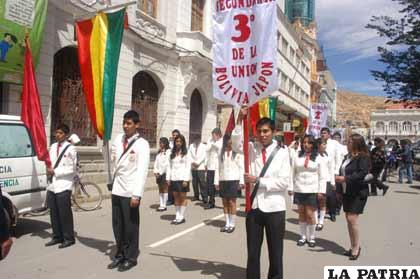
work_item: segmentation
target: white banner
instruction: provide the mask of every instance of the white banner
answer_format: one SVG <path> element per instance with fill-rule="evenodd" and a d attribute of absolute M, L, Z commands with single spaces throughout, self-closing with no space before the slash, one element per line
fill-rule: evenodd
<path fill-rule="evenodd" d="M 312 104 L 310 108 L 310 122 L 307 129 L 306 133 L 312 135 L 317 138 L 320 137 L 320 132 L 322 128 L 327 126 L 328 112 L 328 108 L 327 104 L 321 103 L 317 103 L 319 104 Z"/>
<path fill-rule="evenodd" d="M 214 97 L 234 106 L 245 104 L 252 105 L 260 99 L 268 96 L 278 89 L 277 84 L 277 13 L 276 0 L 215 0 L 213 19 L 213 91 Z"/>

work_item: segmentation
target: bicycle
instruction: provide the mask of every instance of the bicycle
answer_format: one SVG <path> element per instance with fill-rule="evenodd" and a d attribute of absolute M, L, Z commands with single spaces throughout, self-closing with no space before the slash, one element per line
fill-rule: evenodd
<path fill-rule="evenodd" d="M 80 209 L 84 211 L 92 211 L 98 209 L 101 205 L 103 200 L 103 196 L 102 191 L 99 186 L 95 183 L 91 182 L 83 182 L 78 174 L 74 179 L 73 183 L 71 199 L 73 205 Z M 40 209 L 32 211 L 29 214 L 33 216 L 42 216 L 50 212 L 44 200 L 44 207 Z"/>

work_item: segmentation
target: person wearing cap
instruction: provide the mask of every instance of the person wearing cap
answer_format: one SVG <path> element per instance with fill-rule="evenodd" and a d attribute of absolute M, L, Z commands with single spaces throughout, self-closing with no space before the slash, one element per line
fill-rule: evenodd
<path fill-rule="evenodd" d="M 204 194 L 204 203 L 208 203 L 204 209 L 210 209 L 215 207 L 215 192 L 216 192 L 214 180 L 215 176 L 215 172 L 218 167 L 219 159 L 219 155 L 221 151 L 223 143 L 222 134 L 220 128 L 215 128 L 212 130 L 211 137 L 207 142 L 206 151 L 206 158 L 207 180 L 207 185 L 206 190 Z"/>

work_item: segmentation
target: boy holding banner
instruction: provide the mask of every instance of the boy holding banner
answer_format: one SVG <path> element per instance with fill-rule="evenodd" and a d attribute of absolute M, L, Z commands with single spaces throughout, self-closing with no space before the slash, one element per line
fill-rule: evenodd
<path fill-rule="evenodd" d="M 291 180 L 290 175 L 291 171 L 289 155 L 287 148 L 280 147 L 273 138 L 275 129 L 273 121 L 268 118 L 261 118 L 256 125 L 257 134 L 255 143 L 249 142 L 249 157 L 250 173 L 245 173 L 245 182 L 253 185 L 252 190 L 251 201 L 252 209 L 247 213 L 246 224 L 248 258 L 247 265 L 247 279 L 253 279 L 260 278 L 260 265 L 261 245 L 263 241 L 264 233 L 264 229 L 266 231 L 269 256 L 269 271 L 268 278 L 273 279 L 283 279 L 283 242 L 285 230 L 285 218 L 286 204 L 285 197 L 288 190 L 291 190 Z M 244 107 L 239 115 L 235 129 L 232 134 L 233 151 L 242 153 L 243 146 L 242 141 L 242 123 L 243 117 L 247 114 L 248 109 Z"/>

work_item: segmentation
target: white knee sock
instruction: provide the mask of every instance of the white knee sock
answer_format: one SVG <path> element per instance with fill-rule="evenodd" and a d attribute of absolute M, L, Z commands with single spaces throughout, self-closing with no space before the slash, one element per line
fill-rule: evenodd
<path fill-rule="evenodd" d="M 326 212 L 326 210 L 320 210 L 320 214 L 318 223 L 323 225 L 324 223 L 325 216 Z"/>
<path fill-rule="evenodd" d="M 308 225 L 307 228 L 307 239 L 310 240 L 315 240 L 315 229 L 316 225 Z"/>
<path fill-rule="evenodd" d="M 317 209 L 314 213 L 315 223 L 316 224 L 318 224 L 318 211 Z"/>
<path fill-rule="evenodd" d="M 181 219 L 180 216 L 180 206 L 175 206 L 176 211 L 176 215 L 175 220 L 180 220 Z"/>
<path fill-rule="evenodd" d="M 230 227 L 235 227 L 235 214 L 229 214 L 230 223 Z"/>
<path fill-rule="evenodd" d="M 166 208 L 166 204 L 168 200 L 168 193 L 163 193 L 163 207 Z"/>
<path fill-rule="evenodd" d="M 180 219 L 178 220 L 180 220 L 184 219 L 185 215 L 186 206 L 180 206 Z"/>
<path fill-rule="evenodd" d="M 301 235 L 302 238 L 306 239 L 307 229 L 307 223 L 305 222 L 299 222 Z"/>
<path fill-rule="evenodd" d="M 230 218 L 229 214 L 226 213 L 225 215 L 224 213 L 226 222 L 225 227 L 229 227 L 230 225 Z"/>
<path fill-rule="evenodd" d="M 159 193 L 160 207 L 163 207 L 163 194 L 161 193 Z"/>

